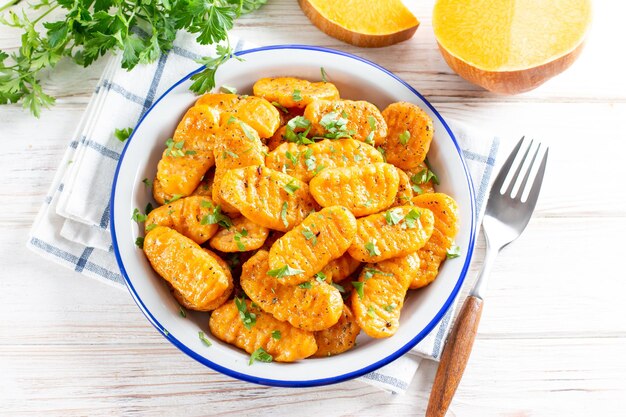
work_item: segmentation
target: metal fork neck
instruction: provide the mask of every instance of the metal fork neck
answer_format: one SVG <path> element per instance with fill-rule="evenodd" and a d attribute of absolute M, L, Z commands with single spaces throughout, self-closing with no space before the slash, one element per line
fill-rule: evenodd
<path fill-rule="evenodd" d="M 470 295 L 478 298 L 483 299 L 486 294 L 488 279 L 492 268 L 494 264 L 498 254 L 501 248 L 497 248 L 492 246 L 487 238 L 486 244 L 487 243 L 486 255 L 484 260 L 483 265 L 477 280 L 470 292 Z"/>

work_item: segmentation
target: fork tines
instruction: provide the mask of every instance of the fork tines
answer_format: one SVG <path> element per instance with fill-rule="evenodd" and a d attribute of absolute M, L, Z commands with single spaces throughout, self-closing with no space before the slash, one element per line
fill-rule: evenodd
<path fill-rule="evenodd" d="M 522 137 L 506 160 L 494 182 L 493 190 L 499 190 L 500 194 L 504 195 L 508 195 L 513 199 L 518 199 L 524 203 L 527 201 L 535 202 L 538 197 L 540 188 L 547 162 L 549 148 L 545 145 Z M 542 154 L 541 160 L 538 164 L 538 156 Z"/>

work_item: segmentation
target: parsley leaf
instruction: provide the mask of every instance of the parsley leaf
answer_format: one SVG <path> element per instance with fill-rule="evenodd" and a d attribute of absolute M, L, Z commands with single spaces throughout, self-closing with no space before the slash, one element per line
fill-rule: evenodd
<path fill-rule="evenodd" d="M 302 270 L 293 268 L 288 265 L 284 265 L 284 266 L 279 268 L 267 271 L 267 275 L 278 278 L 282 278 L 286 276 L 290 276 L 297 275 L 305 271 Z"/>
<path fill-rule="evenodd" d="M 237 94 L 237 89 L 234 87 L 223 84 L 220 88 L 220 92 L 228 94 Z"/>
<path fill-rule="evenodd" d="M 411 137 L 410 131 L 406 130 L 399 135 L 399 140 L 402 145 L 406 145 L 410 139 Z"/>
<path fill-rule="evenodd" d="M 186 318 L 187 316 L 186 310 L 181 306 L 179 306 L 179 314 L 182 318 Z"/>
<path fill-rule="evenodd" d="M 178 200 L 182 198 L 184 196 L 181 194 L 174 194 L 170 199 L 166 199 L 164 202 L 165 204 L 169 204 Z"/>
<path fill-rule="evenodd" d="M 312 286 L 311 282 L 307 281 L 300 284 L 297 286 L 303 289 L 311 289 L 312 287 Z"/>
<path fill-rule="evenodd" d="M 372 317 L 373 318 L 375 317 L 374 310 L 373 306 L 370 305 L 368 308 L 367 312 L 368 316 Z"/>
<path fill-rule="evenodd" d="M 316 273 L 314 276 L 317 281 L 321 283 L 325 283 L 327 279 L 327 278 L 326 274 L 320 271 L 321 272 Z"/>
<path fill-rule="evenodd" d="M 152 186 L 153 182 L 147 178 L 144 178 L 142 181 L 146 187 L 147 188 L 153 187 Z"/>
<path fill-rule="evenodd" d="M 348 120 L 345 111 L 340 114 L 336 111 L 328 113 L 322 117 L 319 123 L 325 130 L 326 132 L 323 136 L 323 138 L 331 139 L 350 138 L 355 134 L 355 132 L 347 129 Z"/>
<path fill-rule="evenodd" d="M 152 223 L 154 224 L 151 224 L 147 226 L 146 225 L 145 232 L 149 232 L 154 229 L 158 226 L 156 223 Z"/>
<path fill-rule="evenodd" d="M 114 135 L 119 141 L 124 142 L 129 138 L 133 131 L 133 127 L 128 127 L 123 129 L 119 129 L 115 128 Z"/>
<path fill-rule="evenodd" d="M 226 215 L 221 212 L 221 205 L 214 206 L 212 202 L 204 199 L 201 203 L 201 207 L 209 209 L 209 213 L 203 217 L 200 223 L 202 225 L 213 224 L 217 224 L 227 229 L 229 229 L 232 225 L 232 220 Z"/>
<path fill-rule="evenodd" d="M 412 229 L 416 227 L 416 221 L 419 220 L 420 216 L 421 216 L 421 212 L 416 210 L 417 209 L 411 209 L 404 218 L 404 223 L 408 229 Z"/>
<path fill-rule="evenodd" d="M 379 274 L 385 276 L 392 276 L 393 274 L 381 271 L 374 268 L 369 267 L 365 267 L 363 271 L 364 272 L 363 276 L 365 281 L 366 281 L 372 278 L 374 274 Z"/>
<path fill-rule="evenodd" d="M 311 241 L 311 243 L 314 247 L 317 243 L 317 235 L 311 231 L 311 229 L 307 227 L 303 226 L 302 235 L 309 241 Z"/>
<path fill-rule="evenodd" d="M 315 142 L 307 138 L 307 136 L 311 128 L 311 122 L 303 116 L 296 116 L 288 121 L 286 125 L 284 136 L 285 140 L 290 142 L 294 142 L 300 144 L 311 144 Z"/>
<path fill-rule="evenodd" d="M 240 318 L 245 328 L 249 330 L 256 324 L 256 318 L 257 320 L 256 314 L 252 313 L 253 312 L 248 311 L 246 302 L 244 297 L 241 298 L 235 297 L 234 300 L 236 306 L 239 313 Z"/>
<path fill-rule="evenodd" d="M 167 139 L 166 144 L 167 149 L 165 153 L 166 156 L 175 157 L 173 158 L 180 157 L 181 157 L 185 155 L 185 153 L 182 149 L 185 141 L 183 140 L 176 142 L 171 138 Z"/>
<path fill-rule="evenodd" d="M 208 347 L 209 347 L 213 344 L 211 342 L 203 331 L 199 331 L 198 334 L 200 340 Z"/>
<path fill-rule="evenodd" d="M 388 312 L 392 312 L 397 307 L 396 304 L 392 303 L 392 304 L 384 306 L 384 310 Z"/>
<path fill-rule="evenodd" d="M 241 238 L 246 236 L 248 235 L 248 231 L 244 228 L 242 228 L 241 231 L 236 232 L 234 235 L 234 242 L 235 240 L 237 246 L 240 251 L 245 251 L 246 249 L 245 245 L 241 242 Z"/>
<path fill-rule="evenodd" d="M 294 89 L 292 96 L 293 100 L 297 102 L 302 101 L 301 91 L 298 89 Z"/>
<path fill-rule="evenodd" d="M 376 244 L 376 239 L 372 239 L 374 240 L 368 242 L 365 244 L 365 248 L 368 252 L 370 257 L 371 256 L 379 256 L 381 253 Z"/>
<path fill-rule="evenodd" d="M 307 149 L 304 153 L 304 160 L 308 171 L 312 171 L 316 169 L 317 165 L 315 156 L 312 155 L 313 152 L 311 148 L 307 148 Z"/>
<path fill-rule="evenodd" d="M 261 347 L 260 347 L 251 354 L 249 362 L 249 365 L 251 365 L 256 361 L 258 361 L 268 363 L 273 361 L 273 357 Z"/>
<path fill-rule="evenodd" d="M 287 216 L 288 202 L 284 202 L 281 209 L 280 216 L 284 225 L 286 229 L 287 228 L 289 227 L 289 223 L 287 219 Z"/>
<path fill-rule="evenodd" d="M 328 77 L 326 72 L 324 68 L 325 67 L 320 67 L 321 77 L 323 82 L 328 82 Z"/>
<path fill-rule="evenodd" d="M 281 332 L 278 330 L 274 330 L 273 332 L 272 330 L 271 337 L 275 340 L 280 340 L 281 338 Z"/>
<path fill-rule="evenodd" d="M 295 183 L 296 180 L 294 179 L 288 183 L 283 186 L 283 188 L 288 194 L 293 195 L 299 188 L 300 190 L 300 185 L 296 184 Z"/>
<path fill-rule="evenodd" d="M 337 289 L 340 293 L 345 293 L 346 291 L 344 287 L 339 284 L 333 282 L 331 285 Z"/>
<path fill-rule="evenodd" d="M 352 284 L 356 291 L 360 299 L 363 299 L 364 295 L 364 287 L 365 283 L 363 282 L 356 281 L 352 281 Z"/>
<path fill-rule="evenodd" d="M 430 172 L 431 178 L 434 184 L 439 185 L 440 183 L 438 176 L 434 173 L 427 157 L 426 157 L 424 161 L 425 164 Z"/>
<path fill-rule="evenodd" d="M 291 162 L 292 166 L 296 166 L 298 162 L 298 157 L 297 155 L 293 155 L 290 151 L 286 151 L 285 154 L 286 158 Z"/>
<path fill-rule="evenodd" d="M 399 223 L 404 217 L 401 209 L 392 209 L 385 212 L 385 217 L 387 224 L 391 225 L 395 225 Z"/>
<path fill-rule="evenodd" d="M 253 142 L 257 140 L 258 135 L 249 125 L 245 123 L 240 121 L 239 123 L 241 128 L 243 131 L 248 140 L 249 140 Z"/>
<path fill-rule="evenodd" d="M 452 245 L 446 252 L 446 258 L 449 259 L 453 259 L 461 256 L 461 249 L 459 246 L 455 245 Z"/>
<path fill-rule="evenodd" d="M 135 244 L 138 248 L 143 249 L 144 239 L 144 237 L 137 237 L 135 241 Z"/>
<path fill-rule="evenodd" d="M 286 114 L 290 111 L 279 103 L 275 101 L 272 101 L 271 104 L 281 111 Z"/>
<path fill-rule="evenodd" d="M 148 217 L 147 215 L 143 214 L 138 210 L 140 209 L 135 208 L 132 215 L 131 219 L 138 223 L 141 223 L 146 221 Z"/>

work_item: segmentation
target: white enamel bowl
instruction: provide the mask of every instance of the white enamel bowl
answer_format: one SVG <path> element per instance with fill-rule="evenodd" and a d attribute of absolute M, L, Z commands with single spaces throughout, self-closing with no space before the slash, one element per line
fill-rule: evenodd
<path fill-rule="evenodd" d="M 323 385 L 351 379 L 372 371 L 392 361 L 409 350 L 427 335 L 442 318 L 457 294 L 468 270 L 475 239 L 475 214 L 473 188 L 457 142 L 442 117 L 417 91 L 385 69 L 371 62 L 339 51 L 307 46 L 286 45 L 261 48 L 239 52 L 244 61 L 230 60 L 219 69 L 216 79 L 217 86 L 224 84 L 236 87 L 240 93 L 250 93 L 253 82 L 262 77 L 289 75 L 311 80 L 320 80 L 320 66 L 324 67 L 330 79 L 336 84 L 344 98 L 370 101 L 382 109 L 392 102 L 405 101 L 416 103 L 433 118 L 435 129 L 435 137 L 429 153 L 429 161 L 441 180 L 439 190 L 453 196 L 459 204 L 461 228 L 456 240 L 461 249 L 461 257 L 445 262 L 436 281 L 424 289 L 410 292 L 402 312 L 400 328 L 392 338 L 375 340 L 360 334 L 357 347 L 346 353 L 333 357 L 305 360 L 293 364 L 263 363 L 248 365 L 249 355 L 214 338 L 208 330 L 208 313 L 189 313 L 185 319 L 180 316 L 178 305 L 149 264 L 142 251 L 135 247 L 135 239 L 144 233 L 130 217 L 134 208 L 144 208 L 151 198 L 141 179 L 154 177 L 165 140 L 171 136 L 180 118 L 197 97 L 189 91 L 189 75 L 174 85 L 159 98 L 137 125 L 120 158 L 112 190 L 111 209 L 113 245 L 119 266 L 131 293 L 140 309 L 160 333 L 182 351 L 210 368 L 239 379 L 267 385 L 297 387 Z M 212 342 L 211 348 L 199 341 L 198 331 L 204 331 Z"/>

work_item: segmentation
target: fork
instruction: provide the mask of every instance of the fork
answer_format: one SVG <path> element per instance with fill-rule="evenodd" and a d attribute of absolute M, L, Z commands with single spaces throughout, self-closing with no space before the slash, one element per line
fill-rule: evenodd
<path fill-rule="evenodd" d="M 481 272 L 462 308 L 448 337 L 434 381 L 425 417 L 444 417 L 466 367 L 475 338 L 483 307 L 483 301 L 489 275 L 497 256 L 502 249 L 520 236 L 526 227 L 535 208 L 541 187 L 548 157 L 548 148 L 538 143 L 534 152 L 530 158 L 533 141 L 528 145 L 522 136 L 502 167 L 492 186 L 482 225 L 486 241 L 486 255 Z M 539 163 L 537 158 L 541 149 L 545 149 Z"/>

